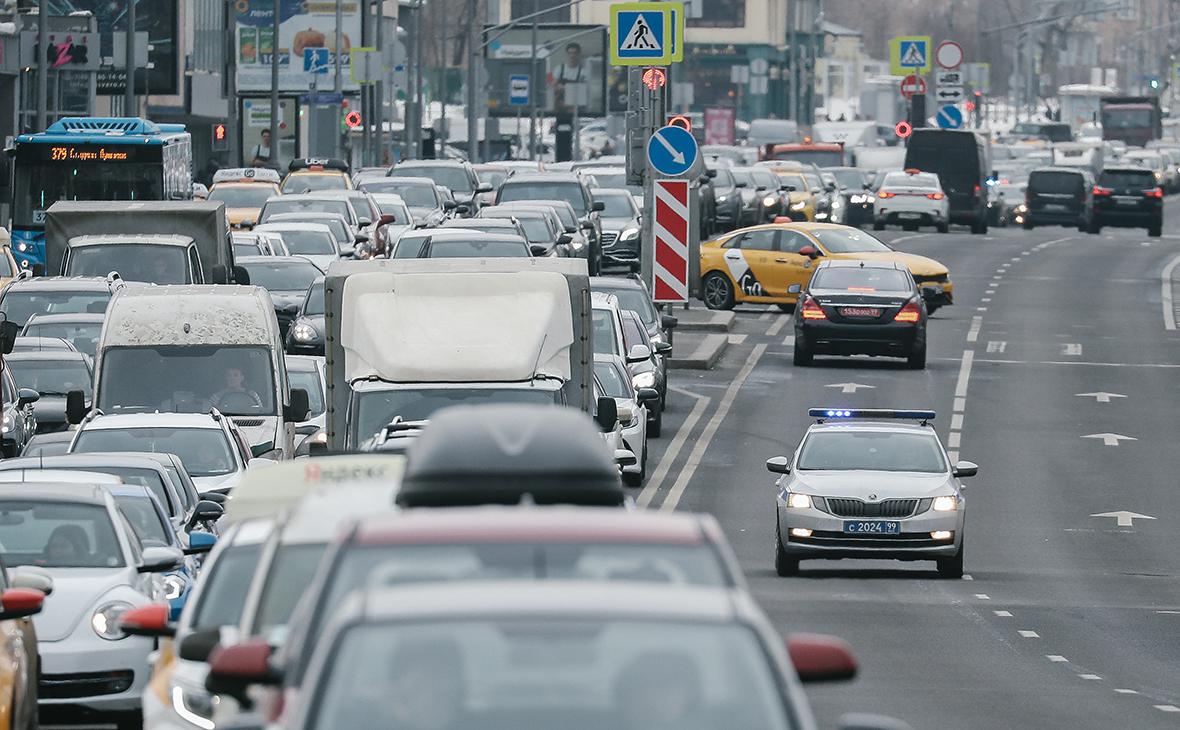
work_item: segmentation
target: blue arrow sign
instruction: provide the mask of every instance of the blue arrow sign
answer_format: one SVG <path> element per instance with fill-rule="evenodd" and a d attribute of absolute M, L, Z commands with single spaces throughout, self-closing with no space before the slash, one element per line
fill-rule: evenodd
<path fill-rule="evenodd" d="M 655 170 L 661 174 L 669 176 L 679 176 L 689 171 L 697 161 L 699 152 L 697 142 L 690 132 L 676 126 L 666 126 L 656 131 L 649 140 L 647 147 L 648 161 Z"/>
<path fill-rule="evenodd" d="M 962 113 L 958 107 L 951 105 L 947 105 L 941 107 L 937 113 L 936 118 L 936 122 L 941 129 L 959 129 L 962 125 L 963 121 L 963 117 Z"/>
<path fill-rule="evenodd" d="M 329 70 L 330 60 L 330 53 L 328 48 L 305 48 L 303 54 L 303 69 L 305 73 L 327 74 Z"/>

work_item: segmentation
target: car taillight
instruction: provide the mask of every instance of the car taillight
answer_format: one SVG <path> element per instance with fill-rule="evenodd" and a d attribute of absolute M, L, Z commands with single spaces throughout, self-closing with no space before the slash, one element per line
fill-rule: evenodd
<path fill-rule="evenodd" d="M 920 317 L 920 310 L 918 306 L 913 300 L 904 305 L 901 309 L 895 316 L 894 321 L 901 322 L 915 323 L 919 321 Z"/>
<path fill-rule="evenodd" d="M 878 191 L 878 198 L 886 199 L 891 198 L 896 196 L 896 194 L 888 191 Z"/>
<path fill-rule="evenodd" d="M 981 190 L 981 186 L 977 184 L 976 184 L 973 189 L 974 194 L 978 195 L 979 194 Z"/>
<path fill-rule="evenodd" d="M 802 312 L 802 317 L 806 320 L 822 320 L 827 319 L 826 315 L 818 303 L 813 299 L 808 299 L 803 303 Z"/>
<path fill-rule="evenodd" d="M 1107 197 L 1113 195 L 1113 190 L 1109 188 L 1106 188 L 1098 186 L 1094 186 L 1093 191 L 1093 195 L 1097 197 Z"/>
<path fill-rule="evenodd" d="M 1163 192 L 1161 188 L 1156 188 L 1154 189 L 1145 191 L 1144 193 L 1146 197 L 1158 199 L 1162 199 L 1164 196 Z"/>
<path fill-rule="evenodd" d="M 941 200 L 945 197 L 942 192 L 938 192 L 934 193 L 925 194 L 927 198 L 933 200 Z"/>

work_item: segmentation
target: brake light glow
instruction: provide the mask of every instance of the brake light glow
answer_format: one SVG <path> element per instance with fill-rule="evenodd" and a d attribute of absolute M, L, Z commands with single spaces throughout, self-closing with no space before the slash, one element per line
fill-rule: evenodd
<path fill-rule="evenodd" d="M 884 199 L 888 199 L 896 196 L 896 193 L 891 192 L 882 190 L 878 192 L 878 197 Z"/>
<path fill-rule="evenodd" d="M 903 171 L 909 175 L 913 175 L 920 174 L 920 170 L 916 168 L 908 168 Z"/>
<path fill-rule="evenodd" d="M 911 301 L 905 304 L 895 316 L 894 321 L 901 322 L 915 323 L 919 321 L 920 317 L 920 310 L 918 306 L 915 302 Z"/>
<path fill-rule="evenodd" d="M 819 304 L 813 299 L 808 299 L 803 303 L 802 312 L 802 317 L 806 320 L 826 320 L 827 318 Z"/>
<path fill-rule="evenodd" d="M 943 193 L 939 192 L 932 193 L 926 194 L 926 198 L 933 200 L 941 200 L 945 197 Z"/>
<path fill-rule="evenodd" d="M 980 193 L 981 187 L 980 185 L 976 184 L 973 189 L 974 194 L 978 195 Z"/>
<path fill-rule="evenodd" d="M 1145 196 L 1151 198 L 1161 199 L 1164 197 L 1163 192 L 1161 188 L 1157 188 L 1145 191 Z"/>
<path fill-rule="evenodd" d="M 1110 188 L 1107 188 L 1098 186 L 1094 186 L 1093 191 L 1093 195 L 1099 197 L 1108 197 L 1112 195 L 1114 191 Z"/>

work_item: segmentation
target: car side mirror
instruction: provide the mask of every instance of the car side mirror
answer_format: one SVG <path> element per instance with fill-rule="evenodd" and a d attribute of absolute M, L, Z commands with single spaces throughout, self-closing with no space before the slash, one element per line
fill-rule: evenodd
<path fill-rule="evenodd" d="M 171 547 L 153 547 L 144 547 L 142 561 L 137 570 L 141 573 L 157 573 L 170 571 L 180 566 L 183 561 L 183 554 L 179 549 Z"/>
<path fill-rule="evenodd" d="M 233 268 L 233 283 L 244 286 L 250 285 L 250 276 L 248 270 L 244 267 L 235 265 Z"/>
<path fill-rule="evenodd" d="M 564 226 L 564 232 L 567 234 L 573 234 L 577 233 L 579 229 L 575 226 L 571 226 L 567 225 L 568 226 Z"/>
<path fill-rule="evenodd" d="M 597 411 L 595 419 L 601 430 L 605 432 L 613 430 L 618 422 L 618 415 L 617 404 L 613 397 L 603 397 L 597 398 Z"/>
<path fill-rule="evenodd" d="M 220 628 L 211 628 L 187 634 L 179 643 L 177 650 L 178 656 L 183 660 L 203 663 L 207 661 L 213 649 L 217 647 L 220 641 Z"/>
<path fill-rule="evenodd" d="M 190 533 L 188 541 L 189 545 L 184 551 L 186 555 L 191 555 L 204 554 L 210 552 L 216 544 L 218 540 L 217 536 L 207 532 L 199 531 Z M 199 503 L 196 508 L 201 511 L 201 506 Z M 212 510 L 209 510 L 208 514 L 212 514 Z M 216 503 L 209 502 L 208 504 L 212 505 Z M 219 509 L 221 505 L 216 505 Z"/>
<path fill-rule="evenodd" d="M 444 200 L 442 208 L 447 211 L 455 210 L 458 206 L 457 202 L 450 200 Z"/>
<path fill-rule="evenodd" d="M 0 325 L 0 353 L 6 355 L 12 353 L 15 345 L 15 339 L 19 335 L 22 328 L 15 322 L 4 320 Z"/>
<path fill-rule="evenodd" d="M 646 345 L 640 344 L 636 344 L 629 349 L 626 360 L 629 363 L 635 363 L 642 362 L 651 358 L 652 352 Z"/>
<path fill-rule="evenodd" d="M 618 467 L 621 468 L 634 465 L 638 463 L 638 460 L 634 452 L 627 449 L 616 449 L 614 453 L 614 459 Z"/>
<path fill-rule="evenodd" d="M 545 257 L 549 252 L 549 247 L 544 244 L 529 244 L 530 253 L 535 257 Z"/>
<path fill-rule="evenodd" d="M 308 417 L 310 409 L 309 395 L 306 389 L 300 388 L 292 388 L 290 391 L 290 405 L 287 406 L 284 420 L 292 422 L 299 422 L 306 421 Z"/>
<path fill-rule="evenodd" d="M 792 185 L 786 185 L 779 189 L 786 192 L 796 192 L 797 188 Z"/>
<path fill-rule="evenodd" d="M 748 186 L 748 183 L 741 181 L 736 181 L 734 185 L 734 187 L 740 189 L 740 188 L 744 188 Z"/>
<path fill-rule="evenodd" d="M 605 203 L 602 201 L 594 201 L 591 206 L 591 210 L 594 212 L 603 212 L 605 209 Z"/>
<path fill-rule="evenodd" d="M 798 253 L 813 259 L 817 258 L 820 254 L 817 248 L 811 245 L 805 245 L 798 250 Z"/>
<path fill-rule="evenodd" d="M 837 189 L 837 185 L 833 183 L 828 183 L 825 187 L 826 191 L 831 192 L 835 192 Z"/>
<path fill-rule="evenodd" d="M 978 472 L 978 465 L 972 462 L 966 461 L 958 461 L 953 468 L 953 475 L 957 478 L 967 478 L 976 476 Z"/>
<path fill-rule="evenodd" d="M 86 403 L 84 391 L 79 390 L 72 390 L 67 393 L 65 413 L 67 422 L 72 425 L 80 424 L 90 410 Z"/>
<path fill-rule="evenodd" d="M 367 233 L 359 232 L 354 235 L 354 244 L 366 243 L 371 239 Z"/>
<path fill-rule="evenodd" d="M 40 393 L 35 390 L 28 388 L 20 388 L 18 391 L 18 399 L 17 404 L 18 408 L 22 408 L 30 404 L 37 402 L 41 398 Z"/>
<path fill-rule="evenodd" d="M 214 522 L 224 514 L 225 509 L 223 504 L 207 499 L 202 499 L 195 505 L 193 513 L 188 522 L 188 530 L 203 522 Z M 208 552 L 216 541 L 215 537 L 213 542 L 203 549 L 185 550 L 186 554 L 195 554 L 201 552 Z M 194 547 L 193 538 L 200 534 L 209 534 L 207 533 L 191 533 L 190 538 L 190 549 Z"/>
<path fill-rule="evenodd" d="M 664 329 L 675 329 L 678 324 L 678 318 L 670 315 L 662 315 L 661 320 L 661 327 Z"/>
<path fill-rule="evenodd" d="M 592 221 L 588 220 L 584 221 L 580 224 L 581 229 L 586 230 L 593 230 L 594 226 Z"/>
<path fill-rule="evenodd" d="M 755 191 L 759 193 L 763 192 L 767 190 L 767 187 L 763 185 L 760 185 L 755 188 Z"/>
<path fill-rule="evenodd" d="M 24 588 L 39 591 L 46 596 L 52 595 L 54 588 L 54 580 L 45 570 L 31 566 L 21 566 L 10 571 L 10 588 Z"/>
<path fill-rule="evenodd" d="M 243 708 L 252 709 L 253 705 L 245 690 L 252 685 L 273 685 L 281 681 L 281 674 L 269 665 L 272 649 L 264 639 L 253 639 L 243 643 L 230 646 L 218 646 L 209 655 L 209 672 L 206 679 L 206 689 L 215 694 L 229 695 L 239 701 Z"/>
<path fill-rule="evenodd" d="M 197 494 L 200 500 L 206 500 L 218 503 L 219 504 L 224 505 L 228 498 L 226 494 L 214 491 L 208 491 Z"/>
<path fill-rule="evenodd" d="M 567 234 L 562 234 L 557 240 L 557 245 L 567 245 L 573 241 L 572 237 Z"/>
<path fill-rule="evenodd" d="M 463 215 L 468 215 L 471 211 L 471 207 L 467 204 L 457 204 L 455 208 L 456 213 Z"/>
<path fill-rule="evenodd" d="M 489 183 L 481 183 L 476 187 L 475 192 L 478 194 L 489 193 L 493 192 L 493 186 Z"/>
<path fill-rule="evenodd" d="M 718 173 L 717 169 L 707 169 L 705 173 L 705 177 L 712 179 L 717 177 Z"/>
<path fill-rule="evenodd" d="M 396 216 L 391 214 L 382 214 L 379 219 L 379 225 L 383 225 L 381 226 L 392 224 L 396 222 Z"/>
<path fill-rule="evenodd" d="M 792 663 L 801 682 L 807 683 L 850 680 L 855 677 L 858 668 L 856 659 L 850 646 L 844 641 L 836 637 L 816 634 L 793 634 L 786 639 L 786 648 Z"/>
<path fill-rule="evenodd" d="M 645 405 L 653 403 L 658 403 L 660 396 L 658 390 L 651 388 L 639 388 L 636 393 L 636 398 L 638 402 Z"/>
<path fill-rule="evenodd" d="M 789 457 L 781 456 L 777 456 L 771 458 L 766 461 L 766 466 L 769 472 L 779 474 L 790 474 L 790 461 Z"/>
<path fill-rule="evenodd" d="M 45 594 L 40 591 L 28 588 L 10 588 L 0 593 L 0 620 L 7 620 L 27 617 L 38 613 L 42 610 Z"/>
<path fill-rule="evenodd" d="M 653 343 L 656 354 L 665 356 L 670 355 L 673 349 L 673 345 L 668 342 L 659 341 Z"/>
<path fill-rule="evenodd" d="M 175 636 L 176 626 L 169 621 L 170 613 L 170 608 L 167 604 L 155 603 L 126 610 L 118 619 L 119 627 L 126 636 L 169 637 Z"/>

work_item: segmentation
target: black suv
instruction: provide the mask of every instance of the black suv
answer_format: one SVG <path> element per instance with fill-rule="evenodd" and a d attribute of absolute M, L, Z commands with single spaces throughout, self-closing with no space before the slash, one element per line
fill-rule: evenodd
<path fill-rule="evenodd" d="M 600 214 L 605 208 L 604 203 L 594 201 L 589 188 L 584 179 L 575 173 L 520 173 L 507 178 L 497 190 L 495 204 L 499 205 L 509 202 L 556 199 L 568 201 L 579 218 L 580 225 L 585 232 L 590 246 L 588 265 L 590 275 L 598 275 L 601 270 L 603 253 L 602 232 Z"/>
<path fill-rule="evenodd" d="M 1092 189 L 1094 184 L 1092 175 L 1086 170 L 1071 168 L 1049 167 L 1034 169 L 1030 174 L 1026 190 L 1025 203 L 1027 209 L 1023 217 L 1023 229 L 1030 230 L 1040 225 L 1051 225 L 1076 226 L 1078 230 L 1084 232 L 1092 228 L 1094 205 Z"/>
<path fill-rule="evenodd" d="M 1098 233 L 1103 226 L 1126 227 L 1146 227 L 1150 237 L 1162 236 L 1163 210 L 1163 192 L 1152 170 L 1136 167 L 1105 168 L 1100 174 L 1097 183 L 1093 189 L 1093 221 L 1090 227 L 1090 233 Z"/>

